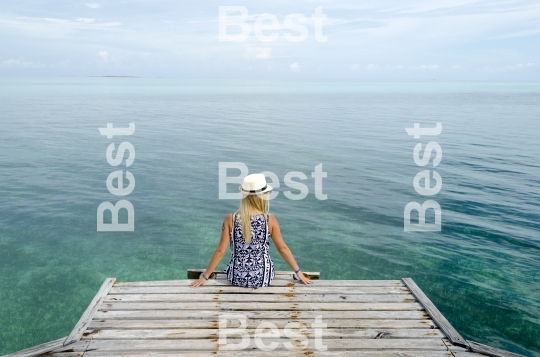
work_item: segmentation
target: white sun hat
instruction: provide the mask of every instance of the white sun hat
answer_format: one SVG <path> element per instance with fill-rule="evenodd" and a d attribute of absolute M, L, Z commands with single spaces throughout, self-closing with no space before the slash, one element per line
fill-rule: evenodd
<path fill-rule="evenodd" d="M 273 188 L 266 183 L 266 179 L 264 174 L 261 173 L 257 174 L 251 174 L 245 177 L 243 181 L 241 186 L 239 186 L 240 191 L 242 192 L 242 196 L 245 197 L 248 195 L 254 195 L 263 193 L 271 191 Z"/>

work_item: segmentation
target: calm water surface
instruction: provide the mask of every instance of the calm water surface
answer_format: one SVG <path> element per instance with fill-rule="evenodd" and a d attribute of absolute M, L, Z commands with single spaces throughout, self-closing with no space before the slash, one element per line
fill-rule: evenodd
<path fill-rule="evenodd" d="M 107 276 L 122 281 L 185 279 L 187 268 L 205 268 L 219 240 L 222 219 L 237 207 L 237 200 L 218 200 L 218 166 L 220 162 L 242 162 L 251 172 L 272 171 L 279 177 L 279 196 L 271 202 L 271 210 L 279 219 L 283 236 L 303 271 L 320 271 L 322 279 L 398 279 L 411 276 L 464 338 L 531 356 L 540 356 L 540 166 L 538 162 L 540 125 L 540 83 L 293 83 L 215 82 L 133 78 L 30 78 L 0 80 L 0 355 L 67 336 Z M 137 180 L 135 190 L 126 198 L 135 206 L 135 232 L 96 232 L 96 208 L 101 202 L 118 200 L 106 190 L 106 178 L 114 169 L 105 159 L 107 145 L 128 140 L 136 149 L 136 160 L 129 170 Z M 442 208 L 441 232 L 403 232 L 403 209 L 408 202 L 426 200 L 413 188 L 413 178 L 419 171 L 434 168 L 416 166 L 412 155 L 415 144 L 434 140 L 443 148 L 443 159 L 436 169 L 444 181 L 441 191 L 432 197 Z M 284 184 L 284 175 L 293 170 L 306 174 L 309 193 L 305 200 L 287 200 L 282 191 L 292 190 Z M 415 140 L 404 131 L 416 122 L 429 126 L 442 122 L 442 135 Z M 133 136 L 108 139 L 97 130 L 110 122 L 122 127 L 133 121 L 137 127 Z M 320 163 L 327 174 L 322 186 L 328 200 L 316 199 L 312 171 Z M 271 243 L 271 255 L 278 271 L 290 269 Z M 228 262 L 228 254 L 217 267 L 222 270 Z M 228 185 L 230 193 L 238 186 Z"/>

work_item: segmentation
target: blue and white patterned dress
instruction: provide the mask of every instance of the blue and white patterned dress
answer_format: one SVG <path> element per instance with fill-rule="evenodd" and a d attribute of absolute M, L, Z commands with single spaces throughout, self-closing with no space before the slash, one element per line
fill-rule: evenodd
<path fill-rule="evenodd" d="M 232 284 L 238 286 L 254 288 L 269 286 L 274 277 L 274 264 L 269 255 L 269 246 L 270 238 L 268 224 L 266 217 L 263 214 L 251 216 L 252 239 L 250 243 L 246 245 L 242 232 L 242 226 L 240 217 L 236 213 L 233 217 L 233 225 L 230 238 L 231 259 L 225 270 L 223 271 L 227 273 L 227 280 Z"/>

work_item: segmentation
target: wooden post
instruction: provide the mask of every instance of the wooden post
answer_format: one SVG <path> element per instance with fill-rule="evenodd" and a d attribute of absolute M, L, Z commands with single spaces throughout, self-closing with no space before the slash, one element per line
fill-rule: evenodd
<path fill-rule="evenodd" d="M 205 272 L 207 269 L 187 269 L 187 279 L 199 279 L 201 273 Z M 296 275 L 293 271 L 274 271 L 275 277 L 279 277 L 281 278 L 289 276 L 296 280 L 297 280 Z M 208 278 L 211 279 L 226 279 L 226 274 L 221 270 L 214 270 Z M 301 272 L 311 280 L 320 280 L 320 272 Z"/>

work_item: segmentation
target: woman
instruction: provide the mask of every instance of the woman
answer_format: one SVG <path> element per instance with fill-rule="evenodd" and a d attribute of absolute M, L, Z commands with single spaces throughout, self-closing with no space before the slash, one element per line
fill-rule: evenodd
<path fill-rule="evenodd" d="M 190 287 L 196 288 L 204 283 L 222 259 L 230 242 L 231 252 L 231 260 L 224 271 L 227 275 L 227 279 L 232 285 L 254 288 L 269 286 L 274 277 L 274 265 L 269 255 L 269 237 L 271 237 L 280 254 L 295 272 L 298 278 L 305 284 L 312 284 L 311 280 L 303 275 L 291 252 L 283 240 L 277 220 L 274 216 L 268 214 L 269 202 L 269 194 L 272 189 L 266 182 L 264 174 L 253 174 L 245 177 L 240 188 L 243 197 L 238 211 L 225 217 L 222 227 L 221 239 L 206 270 L 197 281 L 191 282 Z"/>

